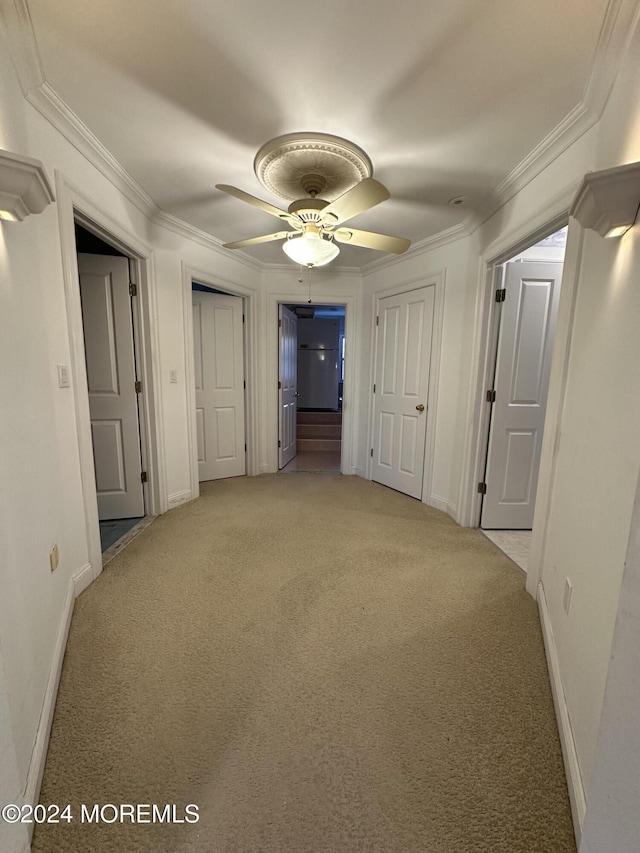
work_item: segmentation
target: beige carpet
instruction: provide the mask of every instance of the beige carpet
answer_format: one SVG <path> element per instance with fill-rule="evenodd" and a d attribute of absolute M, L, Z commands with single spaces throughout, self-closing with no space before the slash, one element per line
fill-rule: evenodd
<path fill-rule="evenodd" d="M 221 481 L 204 486 L 202 498 L 160 517 L 122 552 L 76 603 L 40 802 L 72 805 L 73 823 L 38 827 L 32 848 L 38 853 L 94 851 L 245 853 L 569 853 L 575 851 L 563 769 L 535 603 L 523 591 L 523 576 L 480 532 L 460 529 L 449 517 L 400 494 L 356 477 L 301 474 Z M 80 804 L 177 804 L 179 818 L 186 803 L 199 805 L 201 820 L 195 824 L 80 824 Z"/>

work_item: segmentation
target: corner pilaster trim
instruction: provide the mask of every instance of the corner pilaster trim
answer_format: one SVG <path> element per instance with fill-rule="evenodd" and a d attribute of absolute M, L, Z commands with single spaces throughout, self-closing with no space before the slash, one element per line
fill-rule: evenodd
<path fill-rule="evenodd" d="M 537 600 L 550 679 L 568 787 L 569 796 L 577 847 L 580 846 L 582 828 L 586 811 L 586 797 L 571 725 L 569 713 L 562 682 L 558 655 L 545 594 L 543 583 L 539 582 Z"/>

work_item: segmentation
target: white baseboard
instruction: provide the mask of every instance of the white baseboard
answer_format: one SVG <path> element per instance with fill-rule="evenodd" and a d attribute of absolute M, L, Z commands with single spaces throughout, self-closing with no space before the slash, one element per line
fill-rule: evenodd
<path fill-rule="evenodd" d="M 74 594 L 74 598 L 78 597 L 93 581 L 100 572 L 96 573 L 91 563 L 87 563 L 85 566 L 73 575 L 71 580 Z"/>
<path fill-rule="evenodd" d="M 426 502 L 429 506 L 442 511 L 450 515 L 457 523 L 458 519 L 457 517 L 458 513 L 457 508 L 447 500 L 436 495 L 432 494 Z"/>
<path fill-rule="evenodd" d="M 548 667 L 564 762 L 575 835 L 578 849 L 580 845 L 582 828 L 586 809 L 586 798 L 567 706 L 561 678 L 559 662 L 543 584 L 539 582 L 537 597 Z"/>
<path fill-rule="evenodd" d="M 76 596 L 94 580 L 93 566 L 88 563 L 72 576 L 70 580 L 56 640 L 37 731 L 28 771 L 24 794 L 24 803 L 33 805 L 37 805 L 44 771 L 63 660 Z M 34 824 L 29 824 L 31 832 Z"/>
<path fill-rule="evenodd" d="M 168 504 L 169 508 L 173 508 L 184 503 L 189 502 L 192 498 L 192 492 L 190 489 L 174 493 L 168 496 Z"/>
<path fill-rule="evenodd" d="M 367 479 L 367 473 L 365 468 L 361 467 L 356 467 L 353 469 L 353 473 L 358 476 L 359 476 L 364 479 Z"/>

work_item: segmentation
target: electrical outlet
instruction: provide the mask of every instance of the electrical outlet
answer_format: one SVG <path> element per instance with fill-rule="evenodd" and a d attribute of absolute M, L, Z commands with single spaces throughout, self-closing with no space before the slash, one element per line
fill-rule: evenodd
<path fill-rule="evenodd" d="M 563 605 L 565 613 L 569 613 L 571 605 L 571 601 L 573 588 L 570 579 L 567 577 L 565 581 L 564 593 L 563 598 Z"/>
<path fill-rule="evenodd" d="M 55 571 L 59 564 L 59 550 L 57 544 L 55 544 L 51 547 L 49 555 L 50 559 L 50 564 L 51 572 Z"/>

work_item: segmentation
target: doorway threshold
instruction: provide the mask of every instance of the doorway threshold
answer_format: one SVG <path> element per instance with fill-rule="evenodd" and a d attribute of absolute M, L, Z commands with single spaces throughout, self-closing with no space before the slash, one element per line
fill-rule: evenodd
<path fill-rule="evenodd" d="M 341 451 L 305 451 L 297 454 L 285 467 L 280 470 L 280 473 L 333 473 L 337 474 L 341 473 Z"/>
<path fill-rule="evenodd" d="M 522 570 L 527 573 L 532 534 L 532 530 L 487 530 L 481 529 L 481 532 Z"/>
<path fill-rule="evenodd" d="M 102 547 L 102 563 L 103 567 L 125 547 L 154 520 L 154 516 L 147 516 L 140 518 L 107 520 L 100 522 L 100 532 Z"/>

